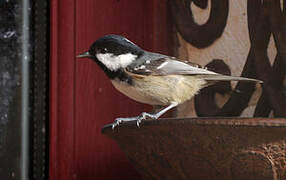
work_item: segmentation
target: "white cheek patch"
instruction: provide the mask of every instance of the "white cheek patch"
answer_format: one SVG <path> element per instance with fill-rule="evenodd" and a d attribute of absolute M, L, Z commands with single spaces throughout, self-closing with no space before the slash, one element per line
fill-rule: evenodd
<path fill-rule="evenodd" d="M 101 62 L 109 69 L 114 71 L 119 69 L 120 68 L 124 68 L 131 64 L 137 57 L 138 56 L 130 53 L 118 55 L 115 55 L 111 53 L 106 53 L 104 54 L 98 54 L 96 55 L 97 59 Z"/>

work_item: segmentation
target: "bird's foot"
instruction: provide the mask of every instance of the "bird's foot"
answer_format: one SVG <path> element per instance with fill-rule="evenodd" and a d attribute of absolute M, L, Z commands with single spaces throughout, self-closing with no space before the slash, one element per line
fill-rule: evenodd
<path fill-rule="evenodd" d="M 113 129 L 118 126 L 123 122 L 125 122 L 137 120 L 137 117 L 131 117 L 129 118 L 116 118 L 114 122 L 112 124 L 112 129 Z"/>
<path fill-rule="evenodd" d="M 149 119 L 157 119 L 158 118 L 156 114 L 152 114 L 144 112 L 138 117 L 142 117 L 144 120 Z"/>
<path fill-rule="evenodd" d="M 140 125 L 143 120 L 150 119 L 155 119 L 159 118 L 155 115 L 144 112 L 142 113 L 140 113 L 142 114 L 136 117 L 122 118 L 116 118 L 114 122 L 112 124 L 112 129 L 116 128 L 118 126 L 123 122 L 133 121 L 137 121 L 136 122 L 137 127 L 140 127 Z"/>
<path fill-rule="evenodd" d="M 142 112 L 140 116 L 138 116 L 137 121 L 136 123 L 138 128 L 140 128 L 140 122 L 141 124 L 142 120 L 151 119 L 157 119 L 159 118 L 155 115 L 144 112 L 143 113 Z"/>
<path fill-rule="evenodd" d="M 122 124 L 122 118 L 116 118 L 114 122 L 112 124 L 112 129 L 114 129 L 117 125 L 118 127 L 121 122 Z"/>

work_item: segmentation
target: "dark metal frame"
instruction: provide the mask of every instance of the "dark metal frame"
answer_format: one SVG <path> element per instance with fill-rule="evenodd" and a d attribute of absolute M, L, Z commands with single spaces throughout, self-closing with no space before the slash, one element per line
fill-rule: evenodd
<path fill-rule="evenodd" d="M 33 1 L 28 0 L 12 1 L 0 1 L 0 21 L 1 25 L 0 30 L 0 175 L 1 179 L 22 179 L 20 180 L 33 179 L 39 180 L 48 179 L 48 101 L 49 51 L 49 5 L 47 1 Z"/>
<path fill-rule="evenodd" d="M 32 147 L 31 151 L 32 155 L 31 170 L 33 177 L 33 179 L 41 180 L 42 179 L 48 179 L 48 169 L 49 165 L 48 156 L 49 152 L 48 143 L 48 137 L 49 127 L 48 123 L 49 115 L 49 102 L 49 89 L 48 91 L 49 83 L 49 17 L 49 5 L 48 1 L 33 1 L 32 7 L 33 11 L 32 17 L 33 39 L 33 70 L 32 85 L 33 99 L 31 103 L 32 105 L 32 116 L 33 123 L 31 129 L 32 137 L 32 141 L 31 143 Z"/>

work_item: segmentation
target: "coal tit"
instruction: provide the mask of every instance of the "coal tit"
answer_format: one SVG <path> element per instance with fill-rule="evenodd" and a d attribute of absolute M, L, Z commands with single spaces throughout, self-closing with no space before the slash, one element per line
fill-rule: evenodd
<path fill-rule="evenodd" d="M 136 117 L 126 118 L 117 118 L 114 122 L 112 128 L 116 127 L 122 122 L 136 120 L 139 127 L 140 122 L 146 118 L 157 119 L 167 111 L 190 99 L 203 88 L 220 81 L 252 81 L 261 83 L 261 81 L 254 79 L 239 77 L 228 76 L 219 74 L 202 67 L 200 65 L 194 64 L 188 61 L 182 61 L 176 58 L 157 53 L 149 52 L 144 50 L 126 38 L 118 35 L 107 35 L 100 38 L 93 43 L 87 52 L 85 52 L 77 56 L 79 58 L 89 58 L 96 62 L 109 78 L 116 89 L 133 100 L 143 103 L 153 105 L 160 105 L 166 107 L 154 114 L 144 112 L 140 115 Z"/>

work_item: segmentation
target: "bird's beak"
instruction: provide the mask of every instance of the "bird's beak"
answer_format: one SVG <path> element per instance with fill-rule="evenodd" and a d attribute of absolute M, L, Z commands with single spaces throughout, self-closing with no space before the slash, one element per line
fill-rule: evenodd
<path fill-rule="evenodd" d="M 76 56 L 78 58 L 87 58 L 92 57 L 88 51 L 83 53 L 82 53 Z"/>

